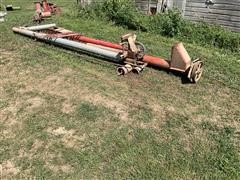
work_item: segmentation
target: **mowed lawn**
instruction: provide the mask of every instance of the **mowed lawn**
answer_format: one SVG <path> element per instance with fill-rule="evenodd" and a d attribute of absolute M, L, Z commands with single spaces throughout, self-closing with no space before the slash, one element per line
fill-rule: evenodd
<path fill-rule="evenodd" d="M 116 76 L 116 65 L 102 60 L 49 45 L 13 33 L 11 28 L 15 26 L 34 25 L 32 18 L 35 9 L 32 1 L 24 0 L 4 0 L 6 2 L 22 6 L 22 10 L 9 12 L 6 18 L 6 22 L 0 24 L 0 174 L 2 179 L 24 179 L 28 178 L 45 179 L 178 179 L 240 179 L 240 53 L 218 49 L 207 45 L 203 47 L 197 44 L 184 44 L 192 58 L 202 57 L 204 62 L 204 75 L 198 84 L 192 84 L 184 83 L 180 76 L 157 69 L 147 68 L 139 75 L 129 74 L 123 77 Z M 60 26 L 76 31 L 88 36 L 118 42 L 121 36 L 131 31 L 106 22 L 89 19 L 84 19 L 78 15 L 75 0 L 55 0 L 54 2 L 62 7 L 62 15 L 46 21 L 43 23 L 56 23 Z M 149 54 L 169 58 L 171 46 L 179 40 L 148 33 L 135 32 L 138 36 L 138 40 L 145 44 Z"/>

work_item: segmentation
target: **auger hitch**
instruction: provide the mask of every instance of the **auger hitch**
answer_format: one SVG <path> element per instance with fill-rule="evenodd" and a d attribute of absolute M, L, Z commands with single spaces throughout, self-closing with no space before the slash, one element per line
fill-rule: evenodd
<path fill-rule="evenodd" d="M 62 28 L 56 26 L 56 24 L 46 24 L 48 25 L 43 25 L 28 27 L 14 27 L 13 30 L 15 32 L 27 36 L 55 45 L 69 49 L 75 51 L 81 52 L 109 60 L 119 64 L 116 71 L 118 75 L 124 75 L 130 72 L 136 73 L 138 74 L 142 72 L 147 65 L 154 66 L 162 69 L 174 71 L 179 72 L 186 76 L 190 81 L 194 83 L 198 82 L 201 77 L 203 70 L 203 62 L 199 59 L 192 61 L 186 50 L 181 42 L 176 44 L 172 47 L 171 56 L 170 60 L 166 60 L 161 58 L 148 55 L 145 54 L 146 50 L 145 46 L 141 43 L 136 41 L 136 34 L 127 34 L 121 37 L 121 42 L 118 44 L 86 37 L 78 33 Z"/>

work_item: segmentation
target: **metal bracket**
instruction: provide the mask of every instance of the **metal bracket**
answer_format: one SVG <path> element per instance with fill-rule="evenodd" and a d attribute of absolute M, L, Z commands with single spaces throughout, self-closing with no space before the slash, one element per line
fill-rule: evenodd
<path fill-rule="evenodd" d="M 145 54 L 145 51 L 146 49 L 142 43 L 136 42 L 136 37 L 138 37 L 134 34 L 128 33 L 130 34 L 123 35 L 121 38 L 121 44 L 123 48 L 123 51 L 127 52 L 125 54 L 126 58 L 136 59 L 137 60 L 141 60 Z"/>
<path fill-rule="evenodd" d="M 203 70 L 203 63 L 201 59 L 199 58 L 193 61 L 192 62 L 189 68 L 188 75 L 189 76 L 187 76 L 190 81 L 194 83 L 198 82 L 201 77 Z"/>

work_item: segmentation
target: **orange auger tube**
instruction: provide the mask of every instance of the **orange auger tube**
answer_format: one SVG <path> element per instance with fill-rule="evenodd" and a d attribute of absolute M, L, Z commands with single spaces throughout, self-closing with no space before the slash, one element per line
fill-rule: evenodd
<path fill-rule="evenodd" d="M 121 45 L 112 43 L 110 42 L 105 41 L 91 38 L 84 36 L 80 35 L 76 35 L 76 36 L 71 37 L 71 39 L 77 40 L 82 42 L 94 44 L 98 45 L 112 48 L 117 49 L 123 50 L 121 49 L 123 49 Z"/>
<path fill-rule="evenodd" d="M 124 48 L 119 44 L 117 44 L 109 42 L 102 40 L 95 39 L 80 35 L 77 35 L 69 38 L 72 39 L 82 42 L 89 43 L 102 46 L 108 47 L 110 48 L 122 50 Z M 162 68 L 167 69 L 171 68 L 170 67 L 169 62 L 164 59 L 156 57 L 151 56 L 149 55 L 145 55 L 143 58 L 143 62 L 149 63 L 148 64 L 153 66 Z"/>
<path fill-rule="evenodd" d="M 158 57 L 148 56 L 150 55 L 146 55 L 143 57 L 143 61 L 149 64 L 150 65 L 157 67 L 160 67 L 165 69 L 169 69 L 170 67 L 170 66 L 169 62 L 164 59 Z"/>

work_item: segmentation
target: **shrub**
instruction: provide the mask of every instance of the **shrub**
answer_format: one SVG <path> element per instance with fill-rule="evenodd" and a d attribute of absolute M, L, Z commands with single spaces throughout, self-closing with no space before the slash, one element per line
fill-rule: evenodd
<path fill-rule="evenodd" d="M 149 18 L 149 22 L 150 22 L 147 29 L 150 29 L 148 30 L 162 35 L 172 37 L 176 36 L 180 33 L 182 25 L 184 22 L 179 11 L 175 10 L 169 10 L 168 12 L 160 14 L 158 14 L 154 16 L 150 16 Z"/>
<path fill-rule="evenodd" d="M 211 25 L 203 22 L 197 23 L 193 23 L 187 20 L 183 19 L 180 12 L 176 9 L 170 10 L 165 13 L 160 13 L 154 16 L 146 16 L 141 13 L 137 10 L 133 1 L 129 0 L 104 0 L 100 2 L 97 1 L 86 7 L 80 7 L 80 15 L 83 16 L 93 18 L 103 18 L 111 21 L 118 25 L 126 27 L 130 29 L 146 31 L 152 32 L 158 34 L 165 36 L 171 37 L 175 37 L 183 41 L 192 42 L 196 42 L 202 45 L 209 44 L 221 48 L 229 49 L 233 51 L 239 51 L 240 47 L 240 35 L 236 33 L 231 32 L 217 25 Z"/>
<path fill-rule="evenodd" d="M 105 0 L 103 3 L 103 12 L 105 12 L 107 17 L 111 20 L 115 22 L 116 24 L 126 26 L 129 28 L 134 29 L 143 29 L 142 24 L 141 26 L 140 18 L 137 17 L 141 16 L 142 18 L 142 15 L 136 8 L 133 1 L 125 0 Z"/>

